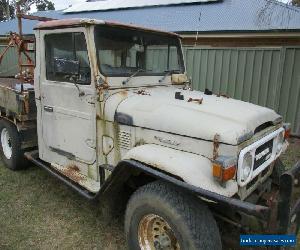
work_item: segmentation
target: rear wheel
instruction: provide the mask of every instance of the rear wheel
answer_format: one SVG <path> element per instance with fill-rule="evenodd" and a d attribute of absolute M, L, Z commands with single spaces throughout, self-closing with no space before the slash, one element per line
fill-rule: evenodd
<path fill-rule="evenodd" d="M 190 250 L 217 250 L 222 249 L 221 241 L 219 231 L 216 222 L 208 208 L 197 199 L 185 193 L 173 186 L 160 181 L 157 181 L 142 187 L 133 194 L 127 206 L 125 218 L 125 231 L 128 248 L 134 250 Z"/>
<path fill-rule="evenodd" d="M 8 168 L 12 170 L 19 170 L 23 168 L 27 165 L 27 161 L 25 159 L 23 155 L 23 152 L 21 148 L 21 142 L 19 134 L 17 130 L 16 126 L 8 121 L 2 119 L 1 121 L 0 119 L 0 155 L 2 160 L 6 166 Z"/>

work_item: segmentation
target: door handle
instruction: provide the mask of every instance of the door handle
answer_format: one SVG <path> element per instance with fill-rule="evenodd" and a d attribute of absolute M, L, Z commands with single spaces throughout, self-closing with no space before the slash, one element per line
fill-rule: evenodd
<path fill-rule="evenodd" d="M 53 107 L 48 106 L 44 106 L 44 111 L 49 112 L 53 112 Z"/>

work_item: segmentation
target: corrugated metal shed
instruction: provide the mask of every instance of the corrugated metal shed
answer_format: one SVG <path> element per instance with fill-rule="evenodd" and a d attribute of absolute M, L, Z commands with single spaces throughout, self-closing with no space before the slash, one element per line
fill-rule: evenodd
<path fill-rule="evenodd" d="M 9 49 L 7 53 L 3 58 L 3 60 L 0 67 L 0 77 L 13 77 L 19 72 L 18 61 L 18 52 L 16 48 L 13 47 Z M 6 47 L 6 45 L 0 45 L 0 54 Z M 33 60 L 35 59 L 34 57 L 34 53 L 32 52 L 28 52 L 28 53 Z M 23 59 L 26 60 L 25 56 L 24 55 Z"/>
<path fill-rule="evenodd" d="M 8 77 L 14 76 L 16 75 L 19 69 L 18 67 L 17 52 L 15 48 L 10 48 L 3 60 L 1 64 L 0 71 L 0 77 L 5 77 L 10 76 Z M 4 50 L 6 46 L 2 45 L 0 45 L 0 53 Z"/>
<path fill-rule="evenodd" d="M 300 69 L 299 71 L 300 63 L 300 48 L 284 48 L 284 60 L 282 72 L 279 80 L 280 84 L 279 95 L 280 96 L 279 101 L 279 105 L 278 112 L 284 116 L 286 120 L 293 124 L 293 131 L 298 135 L 300 135 Z"/>
<path fill-rule="evenodd" d="M 300 72 L 299 68 L 300 62 L 300 47 L 296 48 L 211 48 L 189 47 L 185 49 L 185 56 L 189 75 L 192 77 L 194 88 L 204 91 L 207 87 L 215 93 L 227 94 L 231 97 L 271 108 L 278 112 L 283 116 L 285 121 L 292 124 L 293 133 L 300 135 Z"/>
<path fill-rule="evenodd" d="M 266 4 L 271 1 L 263 0 L 225 0 L 220 2 L 171 6 L 156 7 L 120 10 L 100 11 L 76 13 L 65 14 L 61 11 L 48 11 L 36 13 L 37 15 L 60 19 L 67 18 L 75 18 L 77 17 L 119 21 L 120 22 L 134 24 L 152 28 L 183 33 L 190 32 L 208 32 L 233 31 L 238 32 L 253 31 L 290 30 L 300 30 L 300 13 L 299 8 L 284 5 L 274 1 L 265 12 Z M 17 30 L 17 23 L 15 19 L 9 22 L 0 23 L 0 34 L 5 34 L 13 30 Z M 25 34 L 32 34 L 35 21 L 24 21 L 23 28 Z M 264 12 L 266 18 L 262 18 L 261 12 Z"/>
<path fill-rule="evenodd" d="M 122 9 L 135 8 L 140 8 L 145 7 L 174 5 L 183 4 L 195 3 L 208 2 L 215 2 L 220 0 L 150 0 L 152 1 L 146 0 L 138 0 L 140 1 L 132 0 L 102 0 L 100 1 L 89 1 L 82 3 L 75 4 L 75 5 L 64 10 L 65 13 L 77 12 L 90 11 L 97 11 Z"/>

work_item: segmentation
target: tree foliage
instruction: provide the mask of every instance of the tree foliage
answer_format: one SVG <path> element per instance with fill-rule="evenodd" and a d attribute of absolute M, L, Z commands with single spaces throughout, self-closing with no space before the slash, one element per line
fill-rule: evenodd
<path fill-rule="evenodd" d="M 300 0 L 290 0 L 288 1 L 286 6 L 283 5 L 280 0 L 275 1 L 273 0 L 265 0 L 264 3 L 263 7 L 258 11 L 257 20 L 257 24 L 260 26 L 269 26 L 275 23 L 278 25 L 284 26 L 288 27 L 290 21 L 292 17 L 295 13 L 299 15 L 300 9 L 300 8 L 292 8 L 289 6 L 293 5 L 299 7 L 300 7 Z"/>
<path fill-rule="evenodd" d="M 300 0 L 292 0 L 292 4 L 296 6 L 299 6 L 300 8 Z"/>
<path fill-rule="evenodd" d="M 0 0 L 0 21 L 4 21 L 14 17 L 14 15 L 15 9 L 13 5 L 9 4 L 9 1 L 5 0 Z"/>
<path fill-rule="evenodd" d="M 55 10 L 55 7 L 53 2 L 46 0 L 42 1 L 41 1 L 38 3 L 36 5 L 38 11 L 54 10 Z"/>
<path fill-rule="evenodd" d="M 55 8 L 54 3 L 49 0 L 28 0 L 23 2 L 21 5 L 21 11 L 24 13 L 28 13 L 32 8 L 35 4 L 37 11 L 55 10 Z M 0 0 L 0 21 L 5 21 L 14 18 L 16 14 L 16 6 L 17 2 L 20 2 L 17 0 Z"/>
<path fill-rule="evenodd" d="M 22 10 L 25 13 L 31 10 L 32 6 L 35 5 L 37 9 L 37 10 L 41 11 L 50 10 L 54 10 L 54 3 L 48 0 L 25 0 L 27 1 L 23 1 L 22 6 L 21 4 Z M 14 4 L 17 4 L 15 3 L 19 1 L 18 0 L 14 0 Z"/>

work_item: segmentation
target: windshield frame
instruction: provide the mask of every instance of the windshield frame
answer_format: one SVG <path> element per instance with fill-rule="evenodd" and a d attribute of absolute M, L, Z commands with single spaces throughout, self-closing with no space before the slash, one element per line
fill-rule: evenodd
<path fill-rule="evenodd" d="M 180 37 L 178 36 L 158 31 L 154 31 L 144 30 L 141 28 L 134 28 L 130 26 L 126 27 L 117 27 L 105 25 L 95 25 L 94 32 L 94 38 L 96 53 L 97 62 L 99 70 L 102 75 L 106 77 L 129 77 L 135 72 L 110 73 L 104 72 L 101 66 L 101 56 L 99 52 L 99 46 L 100 38 L 98 41 L 99 35 L 96 34 L 103 29 L 109 29 L 116 32 L 119 30 L 132 31 L 134 35 L 148 35 L 148 36 L 152 34 L 157 37 L 161 36 L 162 38 L 171 40 L 168 44 L 168 56 L 167 60 L 169 66 L 170 54 L 170 46 L 175 46 L 177 49 L 178 62 L 179 64 L 178 74 L 184 74 L 186 71 L 184 61 L 182 46 Z M 134 77 L 143 76 L 164 76 L 168 70 L 173 71 L 169 68 L 167 71 L 161 72 L 154 72 L 152 73 L 148 71 L 141 71 L 137 73 Z M 140 67 L 135 67 L 134 70 L 137 71 Z"/>

